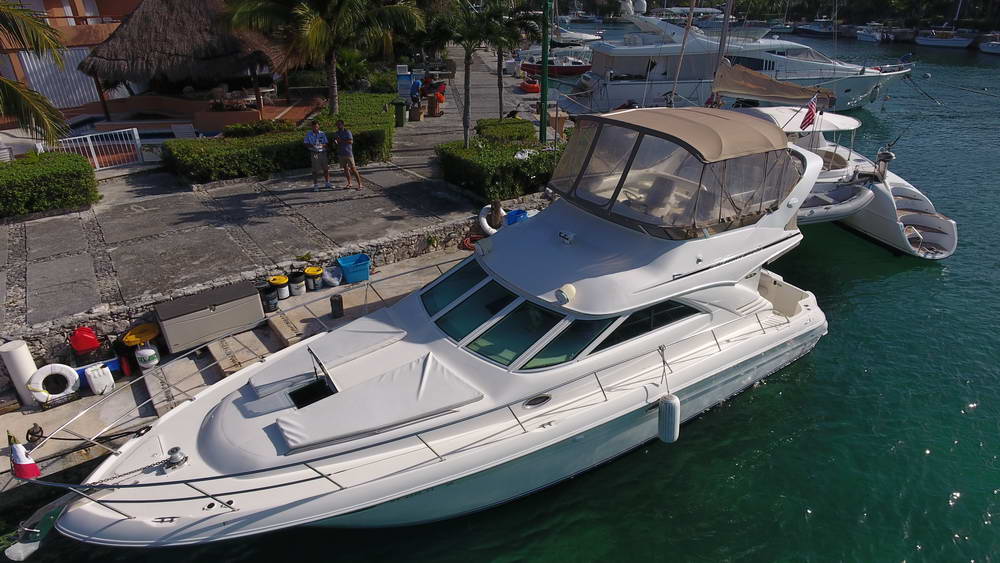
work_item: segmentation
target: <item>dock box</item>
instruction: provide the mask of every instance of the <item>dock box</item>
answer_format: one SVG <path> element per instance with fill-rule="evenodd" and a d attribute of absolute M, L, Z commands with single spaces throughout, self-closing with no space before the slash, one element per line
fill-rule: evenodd
<path fill-rule="evenodd" d="M 155 308 L 162 334 L 170 354 L 190 349 L 236 331 L 249 329 L 264 321 L 263 306 L 257 290 L 250 282 L 243 282 L 158 304 Z"/>

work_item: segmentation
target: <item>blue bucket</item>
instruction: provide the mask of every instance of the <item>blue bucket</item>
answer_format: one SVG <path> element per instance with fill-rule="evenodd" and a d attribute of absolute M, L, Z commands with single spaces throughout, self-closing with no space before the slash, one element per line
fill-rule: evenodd
<path fill-rule="evenodd" d="M 370 257 L 365 254 L 356 254 L 339 258 L 336 260 L 342 271 L 343 275 L 343 281 L 347 283 L 353 283 L 369 279 L 370 263 Z"/>
<path fill-rule="evenodd" d="M 526 210 L 515 209 L 507 213 L 505 218 L 507 225 L 512 225 L 519 222 L 526 220 L 528 218 Z"/>

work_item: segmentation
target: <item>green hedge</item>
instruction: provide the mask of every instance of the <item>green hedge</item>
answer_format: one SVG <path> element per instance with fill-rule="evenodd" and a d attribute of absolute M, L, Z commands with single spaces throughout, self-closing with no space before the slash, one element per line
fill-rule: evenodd
<path fill-rule="evenodd" d="M 261 177 L 282 170 L 309 167 L 309 156 L 303 145 L 304 130 L 285 133 L 270 133 L 247 137 L 235 137 L 219 139 L 174 139 L 166 141 L 163 146 L 163 160 L 169 169 L 198 183 L 250 176 Z M 357 164 L 390 160 L 393 140 L 393 113 L 383 111 L 385 104 L 394 99 L 395 95 L 375 94 L 341 94 L 341 112 L 334 117 L 325 112 L 317 116 L 323 130 L 332 135 L 336 118 L 343 118 L 354 136 L 354 153 Z"/>
<path fill-rule="evenodd" d="M 53 152 L 33 155 L 7 163 L 0 164 L 0 218 L 58 209 L 75 208 L 96 203 L 101 197 L 97 190 L 97 184 L 93 168 L 87 159 L 81 155 Z"/>
<path fill-rule="evenodd" d="M 532 122 L 524 119 L 516 118 L 503 119 L 493 118 L 477 119 L 475 130 L 477 134 L 489 142 L 498 143 L 510 143 L 514 142 L 525 143 L 532 143 L 538 138 L 538 134 Z"/>
<path fill-rule="evenodd" d="M 292 131 L 296 129 L 295 123 L 282 119 L 276 120 L 260 120 L 247 123 L 228 125 L 223 130 L 224 136 L 229 138 L 238 137 L 249 137 L 268 133 Z"/>
<path fill-rule="evenodd" d="M 530 147 L 508 144 L 488 143 L 475 143 L 466 149 L 460 140 L 439 145 L 435 148 L 446 180 L 481 195 L 486 201 L 510 199 L 541 190 L 548 181 L 562 152 L 562 146 L 555 149 L 544 149 L 538 146 Z M 515 156 L 521 151 L 531 151 L 527 158 L 520 159 Z"/>

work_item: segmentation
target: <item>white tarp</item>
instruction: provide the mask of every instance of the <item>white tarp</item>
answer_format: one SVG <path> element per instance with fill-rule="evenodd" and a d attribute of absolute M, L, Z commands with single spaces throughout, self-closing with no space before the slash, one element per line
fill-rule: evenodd
<path fill-rule="evenodd" d="M 276 423 L 290 450 L 294 451 L 366 436 L 395 427 L 450 411 L 481 399 L 482 393 L 457 376 L 429 353 L 423 356 L 289 414 L 276 419 Z"/>

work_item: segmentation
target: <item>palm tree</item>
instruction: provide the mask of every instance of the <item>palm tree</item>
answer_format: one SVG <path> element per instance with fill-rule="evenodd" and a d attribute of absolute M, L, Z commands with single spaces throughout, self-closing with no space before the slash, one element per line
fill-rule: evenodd
<path fill-rule="evenodd" d="M 475 50 L 488 41 L 494 34 L 495 26 L 488 11 L 474 8 L 464 0 L 454 0 L 452 11 L 452 29 L 454 33 L 454 41 L 464 49 L 463 136 L 465 148 L 469 148 L 471 124 L 471 76 L 472 58 Z"/>
<path fill-rule="evenodd" d="M 394 30 L 421 29 L 423 25 L 423 13 L 409 0 L 402 0 L 393 4 L 385 4 L 379 0 L 230 0 L 230 22 L 233 27 L 253 30 L 270 34 L 281 33 L 288 34 L 292 48 L 304 62 L 323 65 L 326 72 L 330 114 L 339 112 L 339 98 L 337 76 L 337 51 L 347 48 L 381 49 Z"/>
<path fill-rule="evenodd" d="M 483 8 L 488 18 L 494 23 L 487 43 L 496 50 L 497 60 L 498 111 L 501 118 L 504 114 L 503 95 L 503 80 L 502 67 L 505 53 L 519 47 L 523 40 L 539 40 L 541 36 L 541 25 L 540 16 L 532 13 L 525 0 L 487 0 Z"/>
<path fill-rule="evenodd" d="M 48 99 L 20 82 L 0 77 L 0 115 L 13 117 L 20 127 L 47 141 L 55 141 L 67 131 L 67 126 L 63 115 Z M 38 56 L 50 55 L 55 63 L 61 68 L 63 63 L 60 50 L 64 48 L 58 31 L 45 23 L 42 15 L 13 2 L 3 1 L 0 4 L 0 37 L 7 46 L 27 50 Z"/>

